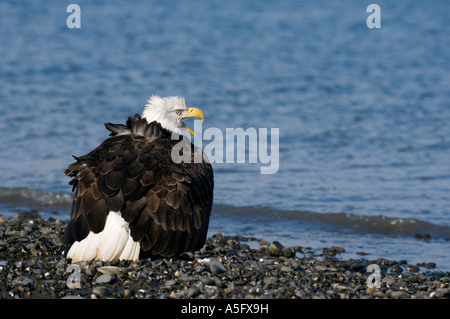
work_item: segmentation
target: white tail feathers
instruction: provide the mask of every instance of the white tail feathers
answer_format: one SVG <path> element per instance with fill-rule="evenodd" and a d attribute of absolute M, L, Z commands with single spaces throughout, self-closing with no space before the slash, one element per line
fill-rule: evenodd
<path fill-rule="evenodd" d="M 123 260 L 135 260 L 139 259 L 140 245 L 138 242 L 134 242 L 130 234 L 128 224 L 122 217 L 120 212 L 109 212 L 103 231 L 97 234 L 90 232 L 86 238 L 79 242 L 78 241 L 74 242 L 68 252 L 67 257 L 68 258 L 72 259 L 72 262 L 96 260 L 110 261 Z"/>

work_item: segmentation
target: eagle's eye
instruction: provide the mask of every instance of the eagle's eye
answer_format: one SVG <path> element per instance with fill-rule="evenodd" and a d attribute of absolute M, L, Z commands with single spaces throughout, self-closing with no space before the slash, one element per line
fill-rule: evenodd
<path fill-rule="evenodd" d="M 182 114 L 182 110 L 180 109 L 178 109 L 174 112 L 178 115 L 181 115 Z"/>

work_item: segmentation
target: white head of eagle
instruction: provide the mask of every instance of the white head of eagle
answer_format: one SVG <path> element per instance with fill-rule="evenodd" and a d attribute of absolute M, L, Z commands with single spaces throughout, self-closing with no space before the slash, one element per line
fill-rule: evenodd
<path fill-rule="evenodd" d="M 180 120 L 190 117 L 200 117 L 204 122 L 204 116 L 201 110 L 192 107 L 188 108 L 183 97 L 169 97 L 163 98 L 153 95 L 147 102 L 146 106 L 143 112 L 142 117 L 147 119 L 148 122 L 155 121 L 161 124 L 162 128 L 179 134 L 183 133 L 182 129 L 186 129 L 192 136 L 195 133 Z"/>
<path fill-rule="evenodd" d="M 106 128 L 110 131 L 110 137 L 104 140 L 100 145 L 84 156 L 74 157 L 76 162 L 69 165 L 64 173 L 71 178 L 70 184 L 74 193 L 71 215 L 64 234 L 63 242 L 66 246 L 65 255 L 73 262 L 95 260 L 133 260 L 141 258 L 172 257 L 186 252 L 200 249 L 205 243 L 213 200 L 213 170 L 205 155 L 201 164 L 194 161 L 177 163 L 171 160 L 171 150 L 179 141 L 171 138 L 171 132 L 182 133 L 184 129 L 194 136 L 194 132 L 183 123 L 182 119 L 189 117 L 199 117 L 204 120 L 203 113 L 197 108 L 187 107 L 184 98 L 152 96 L 147 102 L 141 118 L 138 114 L 128 118 L 125 124 L 105 123 Z M 191 144 L 191 148 L 197 152 L 198 148 Z"/>

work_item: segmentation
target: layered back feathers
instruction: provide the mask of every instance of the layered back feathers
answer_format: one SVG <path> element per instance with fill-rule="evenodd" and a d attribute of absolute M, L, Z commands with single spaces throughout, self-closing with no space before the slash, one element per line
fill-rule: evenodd
<path fill-rule="evenodd" d="M 191 163 L 174 163 L 171 158 L 172 146 L 186 139 L 172 140 L 171 133 L 163 128 L 156 122 L 150 122 L 136 114 L 133 118 L 127 120 L 126 125 L 109 123 L 105 124 L 111 136 L 89 154 L 75 158 L 76 162 L 68 166 L 65 174 L 73 178 L 70 183 L 75 191 L 72 208 L 71 218 L 66 229 L 63 241 L 67 246 L 85 238 L 90 231 L 97 233 L 102 231 L 105 226 L 106 216 L 112 211 L 119 212 L 129 225 L 132 238 L 141 245 L 140 258 L 159 256 L 170 257 L 184 252 L 200 249 L 205 243 L 213 199 L 213 173 L 211 165 L 206 161 L 194 163 L 193 157 Z M 197 149 L 190 143 L 192 157 Z"/>

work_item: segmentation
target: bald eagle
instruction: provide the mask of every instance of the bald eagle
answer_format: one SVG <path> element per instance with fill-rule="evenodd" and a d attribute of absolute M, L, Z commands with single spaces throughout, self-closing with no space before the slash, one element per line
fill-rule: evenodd
<path fill-rule="evenodd" d="M 73 186 L 74 193 L 71 214 L 62 242 L 66 245 L 65 255 L 73 262 L 95 260 L 113 261 L 176 256 L 185 252 L 199 250 L 205 243 L 213 200 L 213 170 L 206 156 L 202 152 L 201 163 L 193 161 L 195 154 L 202 151 L 182 135 L 184 129 L 195 135 L 181 120 L 188 117 L 199 117 L 204 120 L 203 114 L 198 108 L 187 108 L 184 98 L 178 97 L 161 98 L 153 95 L 147 102 L 141 117 L 137 114 L 127 120 L 126 125 L 106 123 L 106 128 L 111 132 L 109 137 L 96 148 L 86 155 L 78 157 L 74 156 L 76 162 L 69 165 L 65 172 L 66 176 L 73 177 L 69 184 Z M 192 161 L 173 162 L 172 150 L 177 143 L 188 143 Z M 182 134 L 175 139 L 172 133 Z"/>

